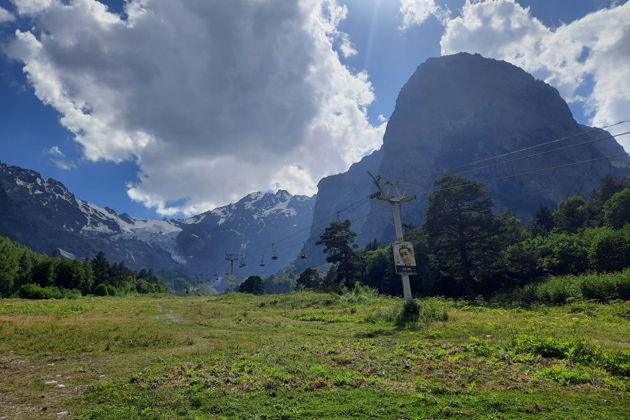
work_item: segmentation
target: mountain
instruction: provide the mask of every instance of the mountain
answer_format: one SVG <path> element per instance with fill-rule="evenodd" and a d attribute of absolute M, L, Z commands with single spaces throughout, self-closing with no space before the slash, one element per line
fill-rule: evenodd
<path fill-rule="evenodd" d="M 351 219 L 353 230 L 358 233 L 357 241 L 361 246 L 374 239 L 387 243 L 394 237 L 390 204 L 366 199 L 375 189 L 365 170 L 381 175 L 384 180 L 412 183 L 403 193 L 418 195 L 416 199 L 402 205 L 403 221 L 421 225 L 428 195 L 435 177 L 446 172 L 457 172 L 480 166 L 488 166 L 481 170 L 460 175 L 470 179 L 485 180 L 593 159 L 591 162 L 486 183 L 498 211 L 511 210 L 518 216 L 526 218 L 541 204 L 552 205 L 572 195 L 588 195 L 606 174 L 621 176 L 628 173 L 630 157 L 617 157 L 614 163 L 602 157 L 624 151 L 614 138 L 521 160 L 513 159 L 608 136 L 606 131 L 582 126 L 575 121 L 567 105 L 554 88 L 509 63 L 464 53 L 430 59 L 420 65 L 400 92 L 384 136 L 382 148 L 352 166 L 347 172 L 322 179 L 319 184 L 311 234 L 304 249 L 310 258 L 303 265 L 317 265 L 324 261 L 321 247 L 313 245 L 324 229 L 335 217 Z M 466 163 L 586 131 L 582 135 L 501 159 L 513 161 L 505 164 L 490 166 L 497 161 L 486 161 L 473 166 L 457 167 Z M 348 208 L 348 203 L 362 203 Z"/>
<path fill-rule="evenodd" d="M 89 203 L 76 197 L 61 183 L 52 179 L 46 179 L 36 172 L 0 163 L 0 234 L 28 246 L 35 251 L 72 258 L 93 258 L 97 252 L 103 251 L 109 260 L 115 262 L 121 261 L 133 269 L 150 268 L 157 270 L 178 271 L 194 279 L 202 278 L 224 284 L 225 273 L 229 271 L 229 264 L 225 259 L 225 252 L 244 254 L 244 259 L 235 263 L 237 278 L 242 279 L 251 274 L 271 274 L 294 260 L 307 238 L 312 218 L 314 198 L 290 194 L 283 190 L 273 193 L 256 192 L 248 195 L 237 202 L 185 219 L 166 220 L 137 218 Z M 278 260 L 271 260 L 273 243 Z M 259 266 L 262 259 L 266 266 Z"/>

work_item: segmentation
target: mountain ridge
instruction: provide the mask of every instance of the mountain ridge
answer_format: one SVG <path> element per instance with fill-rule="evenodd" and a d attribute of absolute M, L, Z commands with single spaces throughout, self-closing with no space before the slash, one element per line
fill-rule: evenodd
<path fill-rule="evenodd" d="M 261 253 L 254 257 L 271 257 L 271 250 L 263 249 L 269 247 L 274 239 L 296 232 L 295 236 L 303 242 L 307 234 L 305 229 L 311 222 L 313 197 L 292 195 L 285 190 L 250 193 L 237 202 L 222 206 L 188 218 L 180 219 L 157 219 L 132 217 L 125 213 L 119 214 L 107 207 L 103 208 L 78 198 L 60 182 L 50 178 L 45 178 L 35 171 L 0 163 L 0 234 L 24 244 L 37 251 L 50 254 L 91 258 L 101 249 L 110 260 L 123 262 L 131 268 L 152 268 L 156 270 L 174 270 L 195 278 L 202 276 L 207 279 L 220 272 L 223 277 L 224 252 L 240 252 L 244 254 L 249 250 Z M 286 265 L 298 255 L 301 243 L 284 249 L 277 261 L 277 266 Z M 271 274 L 272 267 L 266 268 L 251 264 L 239 272 L 239 278 L 252 274 Z M 301 238 L 300 230 L 305 231 Z"/>

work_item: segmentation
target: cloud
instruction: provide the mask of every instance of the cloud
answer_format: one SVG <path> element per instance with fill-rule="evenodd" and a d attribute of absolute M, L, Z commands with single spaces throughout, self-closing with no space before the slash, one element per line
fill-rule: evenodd
<path fill-rule="evenodd" d="M 0 8 L 0 23 L 9 22 L 15 20 L 15 18 L 10 12 L 5 9 L 1 7 Z"/>
<path fill-rule="evenodd" d="M 630 3 L 591 13 L 582 18 L 554 29 L 548 27 L 531 15 L 530 10 L 521 6 L 513 0 L 487 1 L 475 3 L 468 1 L 463 7 L 460 15 L 447 21 L 441 44 L 442 55 L 460 52 L 477 52 L 485 56 L 505 60 L 519 66 L 557 88 L 567 101 L 585 101 L 591 116 L 591 123 L 597 127 L 630 118 L 630 80 L 627 76 L 630 68 Z M 590 87 L 589 80 L 593 83 L 592 90 L 584 98 L 577 93 Z"/>
<path fill-rule="evenodd" d="M 67 161 L 65 155 L 58 146 L 53 146 L 48 149 L 45 149 L 43 152 L 50 156 L 49 160 L 58 168 L 64 170 L 70 170 L 75 168 L 76 166 L 74 163 Z"/>
<path fill-rule="evenodd" d="M 416 25 L 420 25 L 426 21 L 429 17 L 433 16 L 440 21 L 443 22 L 448 19 L 450 12 L 448 8 L 440 6 L 433 0 L 400 0 L 400 11 L 403 21 L 399 29 L 404 30 Z"/>
<path fill-rule="evenodd" d="M 60 149 L 58 146 L 53 146 L 50 148 L 45 150 L 46 153 L 54 157 L 63 158 L 65 157 L 65 155 Z"/>
<path fill-rule="evenodd" d="M 340 62 L 340 56 L 356 54 L 347 35 L 338 29 L 348 10 L 334 0 L 220 0 L 208 1 L 170 0 L 132 0 L 126 3 L 124 16 L 110 12 L 106 6 L 94 0 L 14 0 L 17 11 L 35 26 L 18 30 L 6 50 L 11 57 L 24 63 L 24 70 L 38 98 L 61 113 L 60 122 L 74 134 L 88 160 L 135 161 L 140 168 L 139 183 L 128 185 L 128 196 L 167 215 L 196 213 L 237 199 L 250 192 L 283 187 L 294 193 L 313 194 L 320 177 L 346 170 L 350 164 L 381 145 L 385 122 L 376 127 L 369 124 L 366 108 L 375 100 L 367 74 L 350 70 Z"/>

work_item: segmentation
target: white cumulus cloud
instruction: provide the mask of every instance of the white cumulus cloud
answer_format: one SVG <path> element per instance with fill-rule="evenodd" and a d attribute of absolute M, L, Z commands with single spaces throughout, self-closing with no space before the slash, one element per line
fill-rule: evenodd
<path fill-rule="evenodd" d="M 345 170 L 353 162 L 381 145 L 385 124 L 375 127 L 369 123 L 366 109 L 375 99 L 367 74 L 354 72 L 341 64 L 340 57 L 356 53 L 347 34 L 337 29 L 348 10 L 334 0 L 128 0 L 123 16 L 111 12 L 97 0 L 13 0 L 19 14 L 34 26 L 18 30 L 6 49 L 11 57 L 24 63 L 24 70 L 39 99 L 61 113 L 60 121 L 83 147 L 87 160 L 136 161 L 140 169 L 139 182 L 128 186 L 128 196 L 167 215 L 196 213 L 239 198 L 249 192 L 283 187 L 294 193 L 312 194 L 320 177 Z"/>
<path fill-rule="evenodd" d="M 505 60 L 519 66 L 557 88 L 567 101 L 585 101 L 590 111 L 593 125 L 600 126 L 630 118 L 630 79 L 628 75 L 630 67 L 630 3 L 597 11 L 572 22 L 551 29 L 530 14 L 530 10 L 521 6 L 513 0 L 488 0 L 474 3 L 468 0 L 461 10 L 461 15 L 447 21 L 441 44 L 442 55 L 460 52 L 476 52 L 486 56 Z M 582 87 L 588 92 L 582 97 L 578 93 Z M 589 92 L 590 80 L 594 84 Z"/>
<path fill-rule="evenodd" d="M 0 23 L 13 21 L 15 18 L 10 12 L 5 9 L 1 7 L 0 8 Z"/>
<path fill-rule="evenodd" d="M 403 21 L 399 29 L 404 30 L 416 25 L 420 25 L 426 21 L 429 17 L 433 16 L 442 22 L 448 19 L 450 12 L 447 8 L 438 5 L 435 0 L 400 0 L 400 11 Z"/>

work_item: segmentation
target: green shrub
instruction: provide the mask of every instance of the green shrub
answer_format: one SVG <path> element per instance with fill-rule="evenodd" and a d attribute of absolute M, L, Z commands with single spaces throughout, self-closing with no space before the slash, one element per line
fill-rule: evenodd
<path fill-rule="evenodd" d="M 546 357 L 550 357 L 562 359 L 566 359 L 572 362 L 586 363 L 590 363 L 597 360 L 601 357 L 601 350 L 596 346 L 591 345 L 586 339 L 580 339 L 566 340 L 553 337 L 546 337 L 526 335 L 516 336 L 511 345 L 512 350 L 518 353 L 530 353 Z"/>
<path fill-rule="evenodd" d="M 437 321 L 448 321 L 448 313 L 446 310 L 446 304 L 438 299 L 431 298 L 423 300 L 419 303 L 414 300 L 407 302 L 401 307 L 382 314 L 387 321 L 394 321 L 397 327 L 402 328 L 407 327 L 411 328 L 416 327 L 418 323 L 427 324 Z"/>
<path fill-rule="evenodd" d="M 97 296 L 115 296 L 119 293 L 118 292 L 116 288 L 108 284 L 100 283 L 94 290 L 94 294 Z"/>
<path fill-rule="evenodd" d="M 548 278 L 544 283 L 537 285 L 536 290 L 536 300 L 541 303 L 558 305 L 559 304 L 565 304 L 571 298 L 581 297 L 580 289 L 576 281 L 576 276 L 556 276 Z"/>
<path fill-rule="evenodd" d="M 630 299 L 630 269 L 620 273 L 600 274 L 585 275 L 580 278 L 580 287 L 583 297 L 587 299 L 594 299 L 602 301 L 607 301 L 617 299 L 627 300 Z"/>
<path fill-rule="evenodd" d="M 605 224 L 614 228 L 619 229 L 629 222 L 630 224 L 630 188 L 626 188 L 623 190 L 616 193 L 607 201 L 603 204 L 604 222 Z"/>
<path fill-rule="evenodd" d="M 446 310 L 445 304 L 436 299 L 427 299 L 422 301 L 420 305 L 420 311 L 418 321 L 425 324 L 436 321 L 448 321 L 448 313 Z"/>
<path fill-rule="evenodd" d="M 613 230 L 609 228 L 602 228 L 589 230 L 593 237 L 588 256 L 590 265 L 593 270 L 601 272 L 610 272 L 622 270 L 630 266 L 630 224 L 622 230 Z"/>
<path fill-rule="evenodd" d="M 529 285 L 496 295 L 491 301 L 500 305 L 523 306 L 528 307 L 534 304 L 542 304 L 561 305 L 578 298 L 598 300 L 604 302 L 618 299 L 625 300 L 630 300 L 630 268 L 617 273 L 609 273 L 589 274 L 577 276 L 570 275 L 549 277 L 545 281 Z"/>
<path fill-rule="evenodd" d="M 535 375 L 538 377 L 544 377 L 556 382 L 566 385 L 574 384 L 593 383 L 593 370 L 582 366 L 578 368 L 562 365 L 555 365 L 541 370 Z"/>
<path fill-rule="evenodd" d="M 405 302 L 403 306 L 396 319 L 396 325 L 399 327 L 414 327 L 417 323 L 419 319 L 420 315 L 420 307 L 416 301 L 412 300 Z"/>
<path fill-rule="evenodd" d="M 604 355 L 602 363 L 601 363 L 604 368 L 611 373 L 622 376 L 626 377 L 630 377 L 630 351 L 622 351 L 624 350 Z"/>
<path fill-rule="evenodd" d="M 339 296 L 340 300 L 345 302 L 354 303 L 358 303 L 367 301 L 373 298 L 378 297 L 378 290 L 369 286 L 357 282 L 351 290 L 346 289 L 342 287 L 342 292 Z"/>
<path fill-rule="evenodd" d="M 82 296 L 79 290 L 73 289 L 66 289 L 53 286 L 48 286 L 44 287 L 37 284 L 30 283 L 22 286 L 19 290 L 18 294 L 21 298 L 30 299 L 61 299 L 65 298 L 72 299 Z"/>

